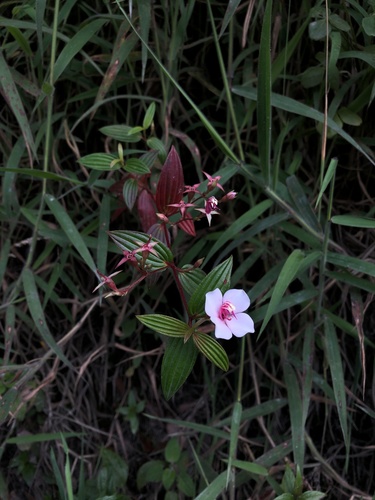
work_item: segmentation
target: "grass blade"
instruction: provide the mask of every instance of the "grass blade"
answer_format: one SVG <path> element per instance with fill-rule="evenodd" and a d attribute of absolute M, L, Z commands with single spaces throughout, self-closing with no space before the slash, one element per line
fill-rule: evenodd
<path fill-rule="evenodd" d="M 295 249 L 285 262 L 282 268 L 274 288 L 271 299 L 269 303 L 268 308 L 259 333 L 260 337 L 272 316 L 276 311 L 278 305 L 288 286 L 294 279 L 301 265 L 304 258 L 303 253 L 299 249 Z"/>
<path fill-rule="evenodd" d="M 238 442 L 239 429 L 241 421 L 242 405 L 238 400 L 234 405 L 232 416 L 231 425 L 230 441 L 230 445 L 227 469 L 227 488 L 232 475 L 234 475 L 234 468 L 232 472 L 233 462 L 236 458 Z M 232 480 L 234 483 L 234 476 Z"/>
<path fill-rule="evenodd" d="M 297 379 L 295 371 L 287 361 L 284 365 L 284 376 L 287 389 L 289 405 L 289 409 L 291 424 L 292 439 L 294 460 L 301 470 L 303 470 L 305 446 L 304 439 L 303 409 L 299 385 Z"/>
<path fill-rule="evenodd" d="M 139 12 L 140 32 L 143 40 L 147 43 L 142 45 L 142 53 L 141 57 L 142 61 L 142 72 L 141 79 L 143 84 L 146 68 L 148 56 L 147 46 L 148 42 L 149 32 L 151 19 L 151 15 L 152 9 L 150 0 L 138 0 L 137 3 Z"/>
<path fill-rule="evenodd" d="M 48 327 L 47 323 L 40 300 L 33 273 L 29 268 L 25 268 L 22 273 L 22 278 L 26 299 L 32 319 L 39 333 L 45 342 L 54 352 L 59 359 L 66 364 L 69 368 L 73 369 L 73 366 L 63 353 L 61 349 L 57 344 L 52 335 Z"/>
<path fill-rule="evenodd" d="M 271 104 L 271 28 L 272 0 L 268 0 L 264 14 L 260 45 L 259 60 L 259 68 L 257 110 L 258 132 L 258 143 L 260 164 L 263 175 L 268 185 L 271 185 L 271 167 L 270 163 L 271 147 L 271 119 L 272 115 Z"/>
<path fill-rule="evenodd" d="M 79 30 L 67 43 L 60 53 L 58 58 L 55 63 L 53 72 L 54 82 L 56 82 L 76 55 L 83 47 L 96 33 L 105 23 L 107 19 L 96 19 Z"/>
<path fill-rule="evenodd" d="M 75 247 L 79 254 L 91 270 L 95 272 L 96 270 L 96 266 L 90 253 L 81 235 L 68 214 L 56 198 L 52 195 L 46 194 L 45 198 L 47 204 L 71 243 Z"/>
<path fill-rule="evenodd" d="M 325 343 L 326 353 L 331 374 L 334 394 L 341 428 L 347 450 L 349 449 L 349 438 L 347 422 L 347 411 L 344 376 L 342 363 L 340 349 L 335 328 L 332 322 L 325 316 L 324 322 L 325 330 Z"/>
<path fill-rule="evenodd" d="M 36 153 L 34 141 L 29 122 L 21 99 L 9 68 L 6 62 L 2 51 L 0 51 L 0 85 L 1 85 L 4 97 L 16 118 L 25 141 L 26 146 L 29 155 L 30 163 L 33 164 L 33 157 L 36 158 Z"/>

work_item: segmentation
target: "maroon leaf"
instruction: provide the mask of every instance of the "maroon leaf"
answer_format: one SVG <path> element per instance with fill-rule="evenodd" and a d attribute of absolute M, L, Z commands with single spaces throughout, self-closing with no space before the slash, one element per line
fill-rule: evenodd
<path fill-rule="evenodd" d="M 141 222 L 142 230 L 147 233 L 152 225 L 156 223 L 158 219 L 156 215 L 155 207 L 152 195 L 147 191 L 143 190 L 139 196 L 137 202 L 137 206 L 139 217 Z"/>
<path fill-rule="evenodd" d="M 194 222 L 190 214 L 185 214 L 185 215 L 184 219 L 183 219 L 177 223 L 178 227 L 188 234 L 192 236 L 196 236 Z"/>
<path fill-rule="evenodd" d="M 178 212 L 179 208 L 168 206 L 172 204 L 178 204 L 182 200 L 184 188 L 184 183 L 183 172 L 181 162 L 178 154 L 174 147 L 172 146 L 162 169 L 160 177 L 157 185 L 155 199 L 158 212 L 162 213 L 168 216 Z"/>

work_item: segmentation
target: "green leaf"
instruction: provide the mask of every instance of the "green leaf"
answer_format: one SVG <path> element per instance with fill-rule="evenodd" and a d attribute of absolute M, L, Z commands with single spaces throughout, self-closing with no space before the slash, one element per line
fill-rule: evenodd
<path fill-rule="evenodd" d="M 181 448 L 179 442 L 177 438 L 173 438 L 168 441 L 164 451 L 165 460 L 169 463 L 174 464 L 172 463 L 177 463 L 181 455 Z"/>
<path fill-rule="evenodd" d="M 76 432 L 58 432 L 54 433 L 46 433 L 18 435 L 8 439 L 4 442 L 7 444 L 14 444 L 19 446 L 31 444 L 51 441 L 60 440 L 64 438 L 66 439 L 72 437 L 82 437 L 84 433 Z"/>
<path fill-rule="evenodd" d="M 127 171 L 131 173 L 142 175 L 151 173 L 150 172 L 150 170 L 148 166 L 140 159 L 135 158 L 131 158 L 127 160 L 126 160 L 125 164 L 123 168 Z"/>
<path fill-rule="evenodd" d="M 329 22 L 332 26 L 338 30 L 346 32 L 349 32 L 351 28 L 350 27 L 349 23 L 343 19 L 343 18 L 336 14 L 331 14 L 329 17 Z"/>
<path fill-rule="evenodd" d="M 147 109 L 143 120 L 143 124 L 142 125 L 144 130 L 147 130 L 151 125 L 153 121 L 155 113 L 156 107 L 155 102 L 152 102 Z"/>
<path fill-rule="evenodd" d="M 305 328 L 303 348 L 303 366 L 302 389 L 302 426 L 305 426 L 311 399 L 311 392 L 313 376 L 314 343 L 314 329 L 312 324 L 308 323 Z"/>
<path fill-rule="evenodd" d="M 130 211 L 132 210 L 136 201 L 138 193 L 138 182 L 136 179 L 130 178 L 125 181 L 123 188 L 123 197 L 126 205 Z"/>
<path fill-rule="evenodd" d="M 120 142 L 136 142 L 140 141 L 142 137 L 140 133 L 131 134 L 132 127 L 126 126 L 128 125 L 124 125 L 118 124 L 120 125 L 115 125 L 105 126 L 99 129 L 103 134 L 116 140 Z"/>
<path fill-rule="evenodd" d="M 230 21 L 234 15 L 239 4 L 241 0 L 229 0 L 228 4 L 222 23 L 221 29 L 220 31 L 219 36 L 220 38 L 225 31 Z"/>
<path fill-rule="evenodd" d="M 288 395 L 289 407 L 289 412 L 290 416 L 293 448 L 294 461 L 300 468 L 303 467 L 304 461 L 305 446 L 304 435 L 304 426 L 303 419 L 302 402 L 299 385 L 298 384 L 297 377 L 293 368 L 288 362 L 284 362 L 284 377 Z"/>
<path fill-rule="evenodd" d="M 61 229 L 65 232 L 66 236 L 90 269 L 95 272 L 96 270 L 96 266 L 84 240 L 68 214 L 58 200 L 52 195 L 46 193 L 45 199 L 48 206 L 60 225 Z"/>
<path fill-rule="evenodd" d="M 284 493 L 282 494 L 277 496 L 274 500 L 295 500 L 295 498 L 293 494 L 291 493 Z"/>
<path fill-rule="evenodd" d="M 227 474 L 225 470 L 218 476 L 197 496 L 196 496 L 195 500 L 207 500 L 216 499 L 226 488 L 226 476 Z"/>
<path fill-rule="evenodd" d="M 375 36 L 375 16 L 373 15 L 371 16 L 369 16 L 362 19 L 362 26 L 367 36 Z"/>
<path fill-rule="evenodd" d="M 61 349 L 53 337 L 49 329 L 40 300 L 33 273 L 29 268 L 24 268 L 22 274 L 22 280 L 25 292 L 26 301 L 35 326 L 44 341 L 53 351 L 60 360 L 70 368 L 73 369 L 73 366 L 63 353 Z"/>
<path fill-rule="evenodd" d="M 295 249 L 285 262 L 275 285 L 268 308 L 259 333 L 260 336 L 275 312 L 280 301 L 290 283 L 293 281 L 303 260 L 304 256 L 301 250 Z"/>
<path fill-rule="evenodd" d="M 360 126 L 362 123 L 362 118 L 356 113 L 355 113 L 348 108 L 344 107 L 341 107 L 338 111 L 337 113 L 339 117 L 342 121 L 345 124 L 353 126 Z"/>
<path fill-rule="evenodd" d="M 138 490 L 142 489 L 145 485 L 151 482 L 161 482 L 162 477 L 164 468 L 164 462 L 160 460 L 152 460 L 143 464 L 142 464 L 137 473 L 137 486 Z"/>
<path fill-rule="evenodd" d="M 218 288 L 224 293 L 225 291 L 229 289 L 233 260 L 231 256 L 215 268 L 203 279 L 201 283 L 196 289 L 190 299 L 189 304 L 189 308 L 191 315 L 204 313 L 205 297 L 207 292 L 212 291 Z"/>
<path fill-rule="evenodd" d="M 177 486 L 180 491 L 188 497 L 186 498 L 195 498 L 196 495 L 195 484 L 192 478 L 189 474 L 189 473 L 183 470 L 179 470 L 179 472 L 177 478 Z"/>
<path fill-rule="evenodd" d="M 19 392 L 14 388 L 10 388 L 6 393 L 1 396 L 0 409 L 0 423 L 4 422 L 8 416 L 10 412 L 13 412 L 18 405 L 20 397 Z"/>
<path fill-rule="evenodd" d="M 283 477 L 281 486 L 285 493 L 293 493 L 294 488 L 295 484 L 295 477 L 291 468 L 289 464 L 287 464 L 285 470 Z M 294 494 L 293 497 L 294 499 Z"/>
<path fill-rule="evenodd" d="M 107 171 L 117 170 L 121 168 L 121 163 L 119 162 L 113 165 L 112 162 L 118 158 L 117 156 L 112 154 L 106 153 L 94 153 L 82 157 L 79 159 L 79 163 L 86 167 L 90 168 L 94 170 Z"/>
<path fill-rule="evenodd" d="M 254 463 L 241 460 L 233 460 L 231 464 L 235 467 L 257 475 L 268 476 L 268 471 L 266 468 L 261 465 Z"/>
<path fill-rule="evenodd" d="M 92 39 L 95 34 L 108 20 L 101 18 L 103 19 L 96 19 L 82 27 L 78 31 L 67 43 L 59 53 L 59 56 L 55 63 L 53 73 L 53 81 L 56 82 L 73 59 L 86 43 Z"/>
<path fill-rule="evenodd" d="M 144 81 L 145 73 L 146 69 L 148 54 L 147 45 L 149 37 L 150 26 L 151 22 L 151 15 L 152 11 L 151 0 L 137 0 L 139 15 L 140 33 L 143 39 L 147 43 L 142 43 L 141 49 L 142 53 L 141 60 L 142 58 L 142 69 L 141 78 L 142 84 Z"/>
<path fill-rule="evenodd" d="M 364 273 L 369 275 L 375 277 L 375 263 L 358 258 L 345 255 L 337 254 L 333 252 L 327 252 L 327 262 L 341 267 L 348 268 L 355 271 L 359 273 Z"/>
<path fill-rule="evenodd" d="M 181 338 L 169 338 L 167 343 L 165 352 L 163 358 L 161 372 L 161 380 L 163 393 L 166 399 L 170 399 L 186 380 L 194 366 L 198 352 L 193 341 L 190 339 L 185 343 Z"/>
<path fill-rule="evenodd" d="M 5 59 L 2 50 L 0 50 L 0 85 L 3 91 L 3 95 L 18 122 L 20 130 L 22 133 L 29 155 L 31 162 L 32 156 L 36 157 L 36 150 L 34 140 L 24 107 L 13 78 Z"/>
<path fill-rule="evenodd" d="M 230 479 L 232 472 L 233 462 L 236 458 L 237 453 L 239 430 L 241 421 L 242 411 L 242 405 L 240 401 L 236 401 L 233 408 L 231 421 L 230 428 L 230 435 L 229 454 L 227 466 L 227 486 L 229 485 Z"/>
<path fill-rule="evenodd" d="M 316 67 L 311 67 L 304 71 L 301 76 L 301 83 L 303 87 L 307 89 L 310 88 L 317 86 L 321 84 L 323 80 L 325 72 L 325 68 L 322 66 L 314 66 Z"/>
<path fill-rule="evenodd" d="M 181 269 L 190 269 L 185 272 L 180 272 L 178 276 L 183 287 L 187 294 L 191 296 L 207 274 L 199 268 L 195 268 L 190 265 L 186 265 Z"/>
<path fill-rule="evenodd" d="M 323 493 L 318 491 L 307 491 L 301 494 L 298 500 L 319 500 L 327 496 Z"/>
<path fill-rule="evenodd" d="M 153 246 L 153 250 L 157 253 L 157 256 L 150 252 L 146 260 L 146 264 L 151 271 L 165 269 L 168 265 L 168 263 L 173 261 L 173 255 L 168 247 L 155 238 L 141 232 L 121 230 L 111 231 L 110 230 L 109 235 L 119 248 L 123 251 L 132 252 L 138 249 L 143 245 L 149 242 L 157 243 Z M 142 252 L 137 252 L 135 255 L 138 261 L 142 261 Z"/>
<path fill-rule="evenodd" d="M 309 24 L 309 35 L 312 40 L 316 41 L 321 40 L 326 37 L 327 29 L 327 24 L 325 19 L 321 19 L 321 20 L 314 21 Z M 328 24 L 328 28 L 330 32 L 330 27 Z"/>
<path fill-rule="evenodd" d="M 17 27 L 12 27 L 10 26 L 7 28 L 20 47 L 27 56 L 32 57 L 33 55 L 29 44 L 28 41 Z"/>
<path fill-rule="evenodd" d="M 172 337 L 184 337 L 185 335 L 191 328 L 189 325 L 175 318 L 159 314 L 149 314 L 147 315 L 136 315 L 137 319 L 144 325 L 157 332 L 158 333 Z"/>
<path fill-rule="evenodd" d="M 212 362 L 217 366 L 224 371 L 227 371 L 229 367 L 229 361 L 226 352 L 223 348 L 219 343 L 209 335 L 198 331 L 193 333 L 193 339 L 196 346 L 202 354 L 206 356 L 208 360 Z"/>
<path fill-rule="evenodd" d="M 330 182 L 335 175 L 337 166 L 339 161 L 335 158 L 330 161 L 328 168 L 324 176 L 323 180 L 322 185 L 319 192 L 315 206 L 316 207 L 317 207 L 324 193 Z"/>
<path fill-rule="evenodd" d="M 170 489 L 175 481 L 176 477 L 176 471 L 171 468 L 167 468 L 163 470 L 162 480 L 162 484 L 165 489 L 168 490 Z"/>
<path fill-rule="evenodd" d="M 41 170 L 32 169 L 24 168 L 14 168 L 0 167 L 0 172 L 5 172 L 21 174 L 27 176 L 33 177 L 35 179 L 49 179 L 65 183 L 70 183 L 82 186 L 87 184 L 86 183 L 70 177 L 67 177 L 49 172 L 45 172 Z"/>
<path fill-rule="evenodd" d="M 339 216 L 334 216 L 330 219 L 333 223 L 345 226 L 354 227 L 366 228 L 375 229 L 375 219 L 371 219 L 369 218 L 351 215 L 337 215 Z"/>
<path fill-rule="evenodd" d="M 289 193 L 300 215 L 308 226 L 312 227 L 315 232 L 320 233 L 321 229 L 319 222 L 316 215 L 312 209 L 310 204 L 303 189 L 296 176 L 293 175 L 287 178 L 286 183 Z"/>
<path fill-rule="evenodd" d="M 332 322 L 326 316 L 324 320 L 325 340 L 325 345 L 327 358 L 330 369 L 337 410 L 339 417 L 340 424 L 344 439 L 345 445 L 348 451 L 349 443 L 349 439 L 347 421 L 347 411 L 345 385 L 344 375 L 341 357 L 340 347 L 338 341 L 335 328 Z"/>
<path fill-rule="evenodd" d="M 158 152 L 158 156 L 159 160 L 163 165 L 167 157 L 167 151 L 163 142 L 159 139 L 155 137 L 150 137 L 152 138 L 147 139 L 146 143 L 149 148 Z"/>
<path fill-rule="evenodd" d="M 271 33 L 272 11 L 272 0 L 267 0 L 267 2 L 262 22 L 262 28 L 259 53 L 258 101 L 257 99 L 258 139 L 259 158 L 262 172 L 267 184 L 271 185 L 271 167 L 270 163 L 271 149 L 271 133 L 272 119 L 271 96 Z"/>

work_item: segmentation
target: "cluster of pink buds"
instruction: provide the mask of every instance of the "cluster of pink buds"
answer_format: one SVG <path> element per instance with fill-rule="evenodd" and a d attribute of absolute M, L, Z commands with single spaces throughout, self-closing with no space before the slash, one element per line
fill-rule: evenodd
<path fill-rule="evenodd" d="M 231 191 L 225 194 L 219 200 L 214 196 L 207 196 L 213 189 L 218 188 L 224 192 L 225 192 L 223 187 L 219 182 L 222 176 L 216 176 L 214 177 L 203 171 L 208 180 L 207 186 L 205 192 L 200 191 L 199 188 L 202 184 L 195 184 L 192 186 L 185 186 L 185 192 L 188 195 L 189 203 L 182 202 L 181 200 L 180 205 L 174 204 L 175 207 L 180 206 L 181 215 L 184 217 L 185 213 L 187 207 L 194 207 L 194 209 L 204 214 L 207 218 L 209 226 L 211 227 L 212 215 L 220 215 L 219 203 L 227 202 L 234 199 L 237 195 L 236 191 Z M 194 204 L 202 198 L 204 198 L 204 208 L 199 208 Z"/>

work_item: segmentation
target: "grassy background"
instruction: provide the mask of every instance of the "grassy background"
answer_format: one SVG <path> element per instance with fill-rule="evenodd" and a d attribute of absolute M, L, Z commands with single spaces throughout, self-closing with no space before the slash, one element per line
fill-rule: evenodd
<path fill-rule="evenodd" d="M 1 181 L 0 215 L 1 341 L 1 455 L 0 496 L 47 498 L 216 498 L 274 498 L 285 492 L 299 499 L 301 491 L 320 490 L 330 498 L 371 498 L 375 491 L 374 464 L 374 252 L 374 44 L 374 2 L 280 2 L 169 1 L 99 2 L 44 2 L 3 2 L 0 8 L 0 89 L 4 100 L 0 115 Z M 165 401 L 160 392 L 160 364 L 164 341 L 135 321 L 135 315 L 155 311 L 176 316 L 181 306 L 170 276 L 135 289 L 128 297 L 104 300 L 91 292 L 97 284 L 96 270 L 111 274 L 119 258 L 105 231 L 109 229 L 141 229 L 137 212 L 126 210 L 122 196 L 123 174 L 86 169 L 78 162 L 81 156 L 99 152 L 117 153 L 117 142 L 100 132 L 101 127 L 120 124 L 140 126 L 149 103 L 156 102 L 155 123 L 142 144 L 123 143 L 125 152 L 175 146 L 181 156 L 186 185 L 205 180 L 201 170 L 220 176 L 225 189 L 240 193 L 208 229 L 205 222 L 198 223 L 196 239 L 179 233 L 172 249 L 180 266 L 204 257 L 203 269 L 207 272 L 233 254 L 234 264 L 231 286 L 248 290 L 257 332 L 245 339 L 241 412 L 236 402 L 241 349 L 239 340 L 225 342 L 231 369 L 225 375 L 199 356 L 191 377 L 171 401 Z M 297 464 L 302 472 L 303 485 L 293 484 Z M 122 281 L 129 282 L 134 276 L 128 268 Z"/>

